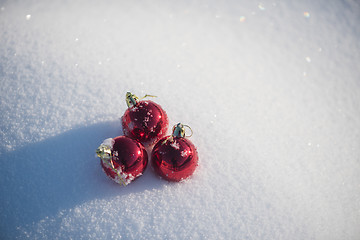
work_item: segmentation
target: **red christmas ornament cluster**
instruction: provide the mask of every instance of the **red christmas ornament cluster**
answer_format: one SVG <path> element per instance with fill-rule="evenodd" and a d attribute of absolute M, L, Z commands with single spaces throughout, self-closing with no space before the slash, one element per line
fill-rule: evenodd
<path fill-rule="evenodd" d="M 125 186 L 135 179 L 142 175 L 146 168 L 148 163 L 148 156 L 143 144 L 149 146 L 155 145 L 151 154 L 152 167 L 159 176 L 170 181 L 181 181 L 191 176 L 194 172 L 198 164 L 198 157 L 196 148 L 190 140 L 185 137 L 185 127 L 189 127 L 180 123 L 174 126 L 172 135 L 164 137 L 168 128 L 168 118 L 166 112 L 162 109 L 160 105 L 148 100 L 142 100 L 129 92 L 125 95 L 128 108 L 122 117 L 121 121 L 125 136 L 121 136 L 107 139 L 102 143 L 96 151 L 98 157 L 100 157 L 100 162 L 103 169 L 107 176 L 116 182 Z"/>

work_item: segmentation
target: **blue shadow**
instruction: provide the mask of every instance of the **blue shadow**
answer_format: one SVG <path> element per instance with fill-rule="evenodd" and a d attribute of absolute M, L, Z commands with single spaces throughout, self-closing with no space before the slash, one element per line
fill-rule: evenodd
<path fill-rule="evenodd" d="M 99 159 L 95 157 L 95 150 L 102 142 L 106 138 L 122 135 L 120 121 L 96 124 L 91 126 L 75 129 L 40 142 L 23 147 L 14 151 L 1 154 L 0 183 L 0 235 L 2 239 L 16 237 L 16 228 L 39 221 L 47 216 L 54 216 L 61 210 L 72 208 L 89 200 L 110 198 L 116 196 L 162 187 L 166 183 L 154 174 L 148 165 L 144 175 L 124 188 L 111 180 L 102 172 Z"/>

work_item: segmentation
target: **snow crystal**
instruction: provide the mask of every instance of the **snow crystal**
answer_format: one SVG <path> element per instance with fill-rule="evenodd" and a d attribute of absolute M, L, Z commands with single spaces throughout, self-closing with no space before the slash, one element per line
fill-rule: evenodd
<path fill-rule="evenodd" d="M 148 121 L 149 123 L 150 119 L 149 117 L 144 117 L 143 123 L 146 128 L 148 125 Z"/>
<path fill-rule="evenodd" d="M 103 145 L 107 146 L 112 150 L 115 143 L 115 140 L 112 138 L 108 138 L 104 140 L 102 144 Z"/>
<path fill-rule="evenodd" d="M 180 146 L 178 142 L 177 141 L 173 141 L 170 145 L 172 147 L 178 150 L 179 148 L 180 150 Z"/>
<path fill-rule="evenodd" d="M 128 122 L 128 128 L 130 132 L 135 128 L 135 123 L 134 122 L 130 122 L 129 124 Z M 136 120 L 137 122 L 137 119 Z"/>
<path fill-rule="evenodd" d="M 185 150 L 183 151 L 181 151 L 181 155 L 182 157 L 186 157 L 188 154 L 189 153 Z"/>
<path fill-rule="evenodd" d="M 130 111 L 135 112 L 139 111 L 139 107 L 137 106 L 133 106 L 130 110 Z"/>

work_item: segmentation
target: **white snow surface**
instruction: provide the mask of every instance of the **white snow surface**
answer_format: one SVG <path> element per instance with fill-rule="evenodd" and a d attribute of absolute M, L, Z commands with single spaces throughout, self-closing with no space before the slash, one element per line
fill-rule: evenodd
<path fill-rule="evenodd" d="M 360 3 L 354 0 L 334 1 L 247 1 L 243 0 L 149 1 L 108 0 L 102 1 L 16 0 L 0 2 L 0 224 L 0 239 L 320 239 L 360 239 Z M 179 122 L 190 125 L 194 132 L 190 139 L 197 147 L 201 163 L 192 178 L 183 183 L 170 183 L 157 177 L 150 166 L 140 178 L 123 188 L 106 177 L 93 153 L 102 141 L 122 134 L 120 119 L 126 108 L 125 95 L 128 90 L 137 95 L 153 94 L 159 97 L 150 99 L 160 104 L 169 115 L 170 127 Z"/>

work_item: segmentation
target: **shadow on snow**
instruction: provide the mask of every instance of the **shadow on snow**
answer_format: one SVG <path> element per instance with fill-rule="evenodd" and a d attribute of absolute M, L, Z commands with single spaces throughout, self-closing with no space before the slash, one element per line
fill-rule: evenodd
<path fill-rule="evenodd" d="M 114 196 L 127 194 L 161 187 L 165 182 L 154 175 L 149 165 L 143 176 L 126 187 L 120 186 L 108 178 L 102 171 L 99 158 L 95 158 L 95 150 L 105 138 L 122 135 L 122 131 L 118 121 L 98 124 L 69 131 L 63 134 L 45 140 L 41 142 L 29 145 L 14 151 L 1 154 L 0 183 L 0 211 L 1 217 L 0 232 L 10 234 L 16 231 L 16 227 L 36 222 L 47 216 L 56 215 L 60 210 L 68 209 L 93 199 L 104 199 Z"/>

